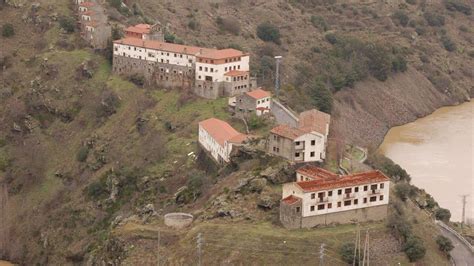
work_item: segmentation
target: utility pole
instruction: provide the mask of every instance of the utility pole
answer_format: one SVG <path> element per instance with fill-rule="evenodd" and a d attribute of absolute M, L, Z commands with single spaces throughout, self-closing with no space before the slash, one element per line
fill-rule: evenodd
<path fill-rule="evenodd" d="M 197 241 L 198 257 L 198 266 L 201 266 L 202 260 L 202 235 L 200 232 L 197 237 Z"/>
<path fill-rule="evenodd" d="M 160 258 L 161 260 L 160 253 L 160 241 L 161 235 L 159 229 L 158 232 L 158 236 L 157 241 L 158 239 L 157 248 L 157 266 L 160 266 Z"/>
<path fill-rule="evenodd" d="M 323 266 L 324 264 L 324 249 L 325 245 L 323 242 L 320 247 L 320 264 L 318 265 Z"/>
<path fill-rule="evenodd" d="M 358 265 L 360 265 L 360 232 L 359 223 L 357 223 L 356 235 L 354 248 L 353 265 L 354 266 L 356 265 L 356 261 L 358 260 L 357 266 Z"/>
<path fill-rule="evenodd" d="M 463 229 L 464 225 L 463 227 L 465 220 L 465 207 L 467 202 L 466 198 L 470 195 L 468 194 L 463 194 L 465 195 L 461 195 L 462 199 L 463 206 L 462 209 L 462 216 L 461 225 L 461 229 Z"/>
<path fill-rule="evenodd" d="M 276 96 L 278 99 L 280 88 L 280 62 L 282 58 L 282 56 L 277 56 L 273 57 L 276 59 L 276 68 L 275 85 Z"/>

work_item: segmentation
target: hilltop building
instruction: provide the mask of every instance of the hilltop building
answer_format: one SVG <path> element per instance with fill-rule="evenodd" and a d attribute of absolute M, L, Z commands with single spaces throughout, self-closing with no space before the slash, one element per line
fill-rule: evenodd
<path fill-rule="evenodd" d="M 255 114 L 259 116 L 270 112 L 271 108 L 272 100 L 271 93 L 262 89 L 263 88 L 258 88 L 252 91 L 246 92 L 236 97 L 235 106 L 235 110 L 237 114 L 246 115 L 251 114 Z"/>
<path fill-rule="evenodd" d="M 108 43 L 111 38 L 112 31 L 111 27 L 108 23 L 107 16 L 103 7 L 94 0 L 88 1 L 80 0 L 76 1 L 77 6 L 78 18 L 78 22 L 82 38 L 86 41 L 95 49 L 103 49 L 107 48 Z"/>
<path fill-rule="evenodd" d="M 298 228 L 310 228 L 319 225 L 325 225 L 333 223 L 347 223 L 355 221 L 361 222 L 375 220 L 381 220 L 386 218 L 388 208 L 390 179 L 379 171 L 372 171 L 349 175 L 338 175 L 314 166 L 308 165 L 297 170 L 297 182 L 287 183 L 283 185 L 282 199 L 280 203 L 280 220 L 284 227 L 291 229 Z"/>
<path fill-rule="evenodd" d="M 215 118 L 211 118 L 206 120 L 199 122 L 199 142 L 202 147 L 210 154 L 215 161 L 221 164 L 230 162 L 230 156 L 232 151 L 234 147 L 242 145 L 248 138 L 248 136 L 237 131 L 226 122 Z"/>
<path fill-rule="evenodd" d="M 157 23 L 153 25 L 145 24 L 138 24 L 134 26 L 131 26 L 125 29 L 124 30 L 125 36 L 128 38 L 136 38 L 146 40 L 154 40 L 164 42 L 164 36 L 161 24 Z"/>
<path fill-rule="evenodd" d="M 238 95 L 251 90 L 256 87 L 255 80 L 250 78 L 249 67 L 250 56 L 242 51 L 231 49 L 215 49 L 168 43 L 162 41 L 159 33 L 152 33 L 155 26 L 150 26 L 150 34 L 144 26 L 137 26 L 128 29 L 126 38 L 114 41 L 113 64 L 113 72 L 120 74 L 142 74 L 148 81 L 166 87 L 192 89 L 198 95 L 205 98 L 214 99 L 220 97 Z M 157 27 L 156 32 L 160 31 Z"/>
<path fill-rule="evenodd" d="M 293 162 L 299 163 L 304 162 L 313 162 L 325 160 L 326 154 L 327 140 L 329 132 L 330 115 L 316 110 L 310 110 L 300 114 L 298 122 L 298 127 L 294 127 L 287 125 L 278 125 L 270 131 L 268 142 L 268 153 L 283 157 Z"/>

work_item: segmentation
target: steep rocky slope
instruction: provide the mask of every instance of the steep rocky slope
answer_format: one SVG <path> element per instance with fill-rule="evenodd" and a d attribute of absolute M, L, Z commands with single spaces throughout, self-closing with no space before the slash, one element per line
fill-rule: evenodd
<path fill-rule="evenodd" d="M 141 223 L 144 207 L 153 202 L 158 215 L 174 210 L 194 212 L 200 218 L 218 211 L 212 203 L 217 196 L 226 195 L 238 182 L 237 178 L 258 176 L 264 165 L 279 164 L 273 161 L 250 161 L 240 166 L 240 172 L 229 175 L 231 168 L 219 173 L 198 167 L 211 165 L 204 160 L 197 163 L 189 153 L 196 152 L 196 127 L 199 120 L 213 116 L 231 121 L 238 128 L 244 129 L 241 122 L 232 119 L 226 109 L 226 100 L 207 101 L 181 91 L 164 91 L 159 88 L 143 88 L 110 73 L 110 64 L 103 55 L 89 49 L 76 32 L 68 34 L 61 29 L 58 19 L 73 16 L 72 1 L 39 0 L 40 6 L 35 8 L 27 1 L 15 0 L 15 8 L 0 1 L 0 26 L 10 22 L 16 31 L 14 37 L 0 37 L 0 257 L 24 264 L 67 264 L 91 262 L 114 262 L 139 260 L 154 251 L 157 230 L 163 230 L 163 245 L 169 245 L 164 254 L 174 263 L 193 262 L 195 238 L 198 230 L 210 234 L 216 229 L 228 238 L 249 234 L 253 237 L 236 243 L 241 247 L 262 237 L 265 250 L 280 247 L 287 234 L 276 223 L 276 209 L 267 212 L 256 206 L 261 194 L 233 195 L 231 207 L 250 214 L 237 219 L 216 217 L 207 226 L 204 217 L 188 232 L 168 232 L 159 221 L 152 220 L 151 228 Z M 220 47 L 241 46 L 253 55 L 253 67 L 262 84 L 272 85 L 273 71 L 272 54 L 284 55 L 282 100 L 298 111 L 313 106 L 312 91 L 314 79 L 319 76 L 334 94 L 333 121 L 334 136 L 367 146 L 380 142 L 386 130 L 391 126 L 407 122 L 432 111 L 441 105 L 458 103 L 466 99 L 472 86 L 472 59 L 468 55 L 472 40 L 473 17 L 446 10 L 440 0 L 403 6 L 404 1 L 367 2 L 351 1 L 230 1 L 164 1 L 138 0 L 127 3 L 138 3 L 145 16 L 169 24 L 168 31 L 189 44 Z M 349 87 L 336 88 L 334 78 L 340 70 L 327 62 L 337 61 L 343 71 L 350 63 L 329 56 L 335 47 L 326 40 L 327 33 L 355 36 L 364 41 L 394 44 L 402 50 L 408 61 L 408 71 L 391 74 L 385 82 L 369 76 Z M 444 27 L 424 26 L 426 34 L 417 36 L 413 27 L 402 27 L 391 19 L 392 13 L 402 8 L 413 19 L 423 21 L 423 12 L 432 10 L 445 16 L 446 22 Z M 333 251 L 352 237 L 354 226 L 317 232 L 305 237 L 305 232 L 294 232 L 290 238 L 297 243 L 311 243 L 325 235 L 338 235 L 329 245 Z M 281 44 L 265 43 L 256 36 L 256 27 L 266 20 L 277 26 L 281 34 Z M 245 263 L 237 251 L 213 248 L 204 250 L 229 263 Z M 141 21 L 140 16 L 124 16 L 109 6 L 111 21 L 120 25 Z M 406 261 L 395 240 L 387 242 L 387 256 L 393 260 Z M 426 234 L 430 257 L 423 262 L 427 265 L 443 256 L 436 252 L 430 230 Z M 456 51 L 446 52 L 439 38 L 446 33 L 458 44 Z M 239 25 L 238 34 L 216 23 L 219 16 Z M 373 224 L 380 239 L 392 239 L 384 224 Z M 263 194 L 273 199 L 278 198 L 279 185 L 265 186 Z M 322 17 L 330 27 L 325 31 L 311 22 L 313 14 Z M 137 223 L 112 229 L 120 220 L 139 215 Z M 226 235 L 220 223 L 233 225 Z M 182 195 L 177 202 L 175 193 L 181 188 Z M 272 237 L 271 231 L 279 232 L 277 237 Z"/>

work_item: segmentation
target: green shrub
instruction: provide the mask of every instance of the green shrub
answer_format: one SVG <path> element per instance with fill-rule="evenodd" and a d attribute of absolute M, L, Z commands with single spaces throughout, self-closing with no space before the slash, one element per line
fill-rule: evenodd
<path fill-rule="evenodd" d="M 225 31 L 231 33 L 235 35 L 239 35 L 240 31 L 240 23 L 238 20 L 226 18 L 218 17 L 217 16 L 216 23 L 221 31 Z"/>
<path fill-rule="evenodd" d="M 397 55 L 392 61 L 392 71 L 397 72 L 405 72 L 407 69 L 407 63 L 405 58 L 399 55 Z"/>
<path fill-rule="evenodd" d="M 15 31 L 13 25 L 9 23 L 7 23 L 2 26 L 2 36 L 5 37 L 11 37 L 15 35 Z"/>
<path fill-rule="evenodd" d="M 439 27 L 443 26 L 445 23 L 445 17 L 443 16 L 430 11 L 428 11 L 423 14 L 423 15 L 425 19 L 430 26 Z"/>
<path fill-rule="evenodd" d="M 199 23 L 194 19 L 191 19 L 188 23 L 188 27 L 192 30 L 198 30 L 200 27 Z"/>
<path fill-rule="evenodd" d="M 442 235 L 438 235 L 436 239 L 436 242 L 438 245 L 439 250 L 447 254 L 454 248 L 453 244 L 451 240 Z"/>
<path fill-rule="evenodd" d="M 87 159 L 89 152 L 89 148 L 85 146 L 82 146 L 78 151 L 78 153 L 76 155 L 76 160 L 80 162 L 85 162 Z"/>
<path fill-rule="evenodd" d="M 325 39 L 331 44 L 333 45 L 337 43 L 338 39 L 338 38 L 335 34 L 331 33 L 329 33 L 325 35 Z"/>
<path fill-rule="evenodd" d="M 106 177 L 101 177 L 100 179 L 92 183 L 86 187 L 86 194 L 87 198 L 94 200 L 97 200 L 105 198 L 109 192 L 107 186 Z"/>
<path fill-rule="evenodd" d="M 71 33 L 75 31 L 75 21 L 74 19 L 70 17 L 62 16 L 61 18 L 60 16 L 59 23 L 60 27 L 66 31 L 67 33 Z"/>
<path fill-rule="evenodd" d="M 262 40 L 266 42 L 273 42 L 277 44 L 281 44 L 280 35 L 279 29 L 275 26 L 268 22 L 265 22 L 257 26 L 257 36 Z"/>
<path fill-rule="evenodd" d="M 441 37 L 441 41 L 445 49 L 450 52 L 455 51 L 457 47 L 453 40 L 449 37 L 446 35 L 444 35 Z"/>
<path fill-rule="evenodd" d="M 121 10 L 122 0 L 108 0 L 108 1 L 112 7 L 113 7 L 119 10 L 120 8 Z"/>
<path fill-rule="evenodd" d="M 408 15 L 402 10 L 397 10 L 392 16 L 392 18 L 398 21 L 401 26 L 406 27 L 408 25 L 409 19 Z"/>
<path fill-rule="evenodd" d="M 349 264 L 351 264 L 353 263 L 355 254 L 354 253 L 355 248 L 355 244 L 351 242 L 347 242 L 342 245 L 339 251 L 339 253 L 343 261 Z M 359 261 L 359 259 L 357 256 L 356 261 Z"/>
<path fill-rule="evenodd" d="M 415 0 L 406 0 L 406 3 L 413 5 L 416 5 L 417 3 L 417 1 Z"/>
<path fill-rule="evenodd" d="M 400 198 L 403 201 L 405 201 L 412 196 L 413 196 L 414 192 L 413 187 L 409 184 L 404 182 L 402 183 L 397 183 L 395 186 L 395 193 L 399 199 Z"/>
<path fill-rule="evenodd" d="M 248 126 L 250 130 L 253 130 L 264 127 L 266 125 L 265 120 L 261 117 L 257 116 L 256 114 L 252 113 L 252 114 L 249 118 L 247 122 Z"/>
<path fill-rule="evenodd" d="M 451 218 L 451 214 L 449 210 L 448 209 L 440 208 L 435 211 L 435 218 L 444 222 L 449 222 L 450 218 Z"/>
<path fill-rule="evenodd" d="M 313 104 L 320 110 L 327 113 L 331 113 L 333 103 L 333 99 L 331 91 L 329 90 L 321 80 L 316 80 L 313 85 L 310 93 L 312 100 Z"/>
<path fill-rule="evenodd" d="M 389 158 L 381 154 L 376 154 L 374 153 L 369 156 L 367 161 L 369 165 L 370 165 L 375 168 L 380 170 L 389 176 L 394 181 L 405 181 L 410 182 L 411 178 L 407 172 L 400 166 L 394 162 Z"/>
<path fill-rule="evenodd" d="M 10 161 L 5 153 L 1 152 L 1 149 L 0 152 L 0 172 L 5 171 L 9 165 L 10 163 Z"/>
<path fill-rule="evenodd" d="M 312 16 L 311 17 L 311 22 L 313 25 L 313 26 L 323 30 L 324 31 L 325 31 L 329 30 L 329 26 L 323 17 L 314 15 Z"/>
<path fill-rule="evenodd" d="M 421 36 L 421 35 L 425 35 L 426 33 L 426 28 L 421 26 L 416 26 L 415 29 L 416 33 Z"/>
<path fill-rule="evenodd" d="M 424 246 L 423 242 L 419 237 L 415 236 L 410 236 L 406 241 L 403 246 L 403 249 L 406 254 L 411 262 L 417 261 L 418 260 L 424 257 L 426 252 L 426 248 Z"/>
<path fill-rule="evenodd" d="M 166 32 L 164 35 L 164 40 L 169 43 L 176 43 L 177 38 L 176 37 L 174 34 Z"/>
<path fill-rule="evenodd" d="M 470 5 L 465 3 L 460 0 L 445 0 L 444 2 L 446 9 L 450 10 L 451 11 L 457 11 L 465 14 L 466 15 L 471 15 L 472 13 L 472 9 Z"/>

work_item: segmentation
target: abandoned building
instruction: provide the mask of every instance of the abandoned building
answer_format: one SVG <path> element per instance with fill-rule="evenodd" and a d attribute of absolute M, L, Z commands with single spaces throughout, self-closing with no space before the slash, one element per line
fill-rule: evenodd
<path fill-rule="evenodd" d="M 77 5 L 78 18 L 78 23 L 81 33 L 81 37 L 91 45 L 95 49 L 105 49 L 110 41 L 112 32 L 111 26 L 109 25 L 105 11 L 101 5 L 94 1 L 81 1 L 76 1 Z"/>
<path fill-rule="evenodd" d="M 138 24 L 134 26 L 131 26 L 125 29 L 124 30 L 125 36 L 129 38 L 136 38 L 146 40 L 154 40 L 164 42 L 164 35 L 161 24 L 157 23 L 153 25 L 145 24 Z"/>
<path fill-rule="evenodd" d="M 245 116 L 251 114 L 255 114 L 259 116 L 270 112 L 272 102 L 271 93 L 260 88 L 255 89 L 257 90 L 249 91 L 237 96 L 235 102 L 235 110 L 236 114 L 243 115 Z"/>
<path fill-rule="evenodd" d="M 249 75 L 249 55 L 234 49 L 219 49 L 204 48 L 163 42 L 150 35 L 137 33 L 137 26 L 134 26 L 134 32 L 127 33 L 127 37 L 114 42 L 113 71 L 119 74 L 139 74 L 152 83 L 165 87 L 191 89 L 199 96 L 210 99 L 226 96 L 238 95 L 256 88 L 256 81 Z"/>
<path fill-rule="evenodd" d="M 230 162 L 230 156 L 232 151 L 234 147 L 242 145 L 248 138 L 248 136 L 235 130 L 235 129 L 226 122 L 215 118 L 211 118 L 206 120 L 199 122 L 199 142 L 202 147 L 211 155 L 214 160 L 220 164 L 226 163 Z"/>
<path fill-rule="evenodd" d="M 287 125 L 279 125 L 272 129 L 268 138 L 267 147 L 269 153 L 275 155 L 283 157 L 291 161 L 296 163 L 321 161 L 325 159 L 326 155 L 327 140 L 329 132 L 330 115 L 317 110 L 310 110 L 301 113 L 298 122 L 298 127 L 294 127 Z"/>
<path fill-rule="evenodd" d="M 280 220 L 285 228 L 289 229 L 300 228 L 310 228 L 319 225 L 324 225 L 336 223 L 362 222 L 376 220 L 381 220 L 386 219 L 389 199 L 389 190 L 390 182 L 389 178 L 379 171 L 372 171 L 348 175 L 338 175 L 317 167 L 311 165 L 307 165 L 297 170 L 297 182 L 287 183 L 283 185 L 282 199 L 280 203 Z"/>

